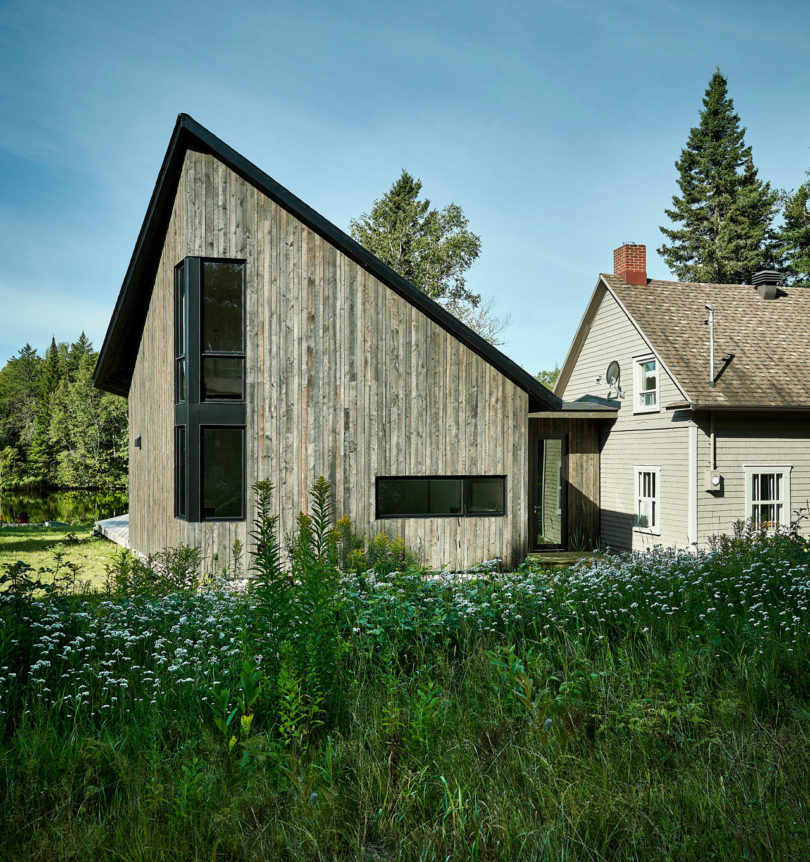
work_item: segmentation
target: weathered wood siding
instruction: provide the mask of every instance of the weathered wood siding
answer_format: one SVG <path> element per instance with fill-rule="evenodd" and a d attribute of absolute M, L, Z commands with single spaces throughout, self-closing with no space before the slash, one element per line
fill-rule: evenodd
<path fill-rule="evenodd" d="M 529 422 L 530 440 L 534 441 L 537 435 L 566 435 L 568 460 L 567 513 L 568 548 L 576 550 L 578 545 L 590 549 L 600 533 L 599 515 L 600 499 L 600 422 L 596 420 L 531 418 Z M 530 457 L 531 476 L 536 475 L 534 471 L 535 449 L 532 441 Z"/>
<path fill-rule="evenodd" d="M 723 475 L 723 492 L 717 496 L 704 490 L 704 473 L 711 465 L 711 428 L 709 416 L 701 416 L 699 420 L 698 451 L 698 534 L 701 545 L 705 545 L 710 535 L 731 534 L 736 520 L 746 520 L 750 516 L 745 507 L 745 482 L 744 465 L 790 466 L 791 498 L 790 502 L 791 518 L 801 509 L 810 509 L 810 426 L 806 419 L 788 414 L 771 417 L 715 413 L 716 469 Z M 805 535 L 810 534 L 810 523 L 807 519 L 800 521 L 800 529 Z"/>
<path fill-rule="evenodd" d="M 528 396 L 507 378 L 371 275 L 210 155 L 189 150 L 162 255 L 130 393 L 130 434 L 143 437 L 143 449 L 131 451 L 131 534 L 133 546 L 146 553 L 183 542 L 200 546 L 206 558 L 227 562 L 234 539 L 248 543 L 248 524 L 190 524 L 173 518 L 172 278 L 174 265 L 188 255 L 247 258 L 247 480 L 272 479 L 281 535 L 292 530 L 296 513 L 307 506 L 309 488 L 321 473 L 334 485 L 337 515 L 349 515 L 360 531 L 396 533 L 422 553 L 427 564 L 463 566 L 498 556 L 514 565 L 527 552 L 528 498 Z M 375 478 L 379 475 L 428 475 L 433 474 L 503 474 L 507 476 L 507 513 L 506 517 L 375 520 Z"/>
<path fill-rule="evenodd" d="M 601 540 L 604 545 L 617 550 L 642 550 L 655 544 L 685 547 L 688 543 L 687 505 L 688 489 L 688 418 L 683 411 L 667 411 L 665 405 L 683 401 L 683 396 L 664 368 L 659 366 L 659 412 L 633 414 L 634 385 L 633 358 L 652 352 L 650 347 L 612 296 L 604 292 L 573 370 L 563 392 L 557 392 L 566 400 L 575 400 L 585 395 L 607 396 L 604 374 L 611 360 L 619 361 L 621 369 L 621 385 L 625 394 L 615 424 L 605 424 L 602 431 L 600 464 L 601 482 Z M 660 466 L 660 536 L 632 527 L 635 504 L 634 466 Z M 595 383 L 596 376 L 601 376 L 603 383 Z"/>

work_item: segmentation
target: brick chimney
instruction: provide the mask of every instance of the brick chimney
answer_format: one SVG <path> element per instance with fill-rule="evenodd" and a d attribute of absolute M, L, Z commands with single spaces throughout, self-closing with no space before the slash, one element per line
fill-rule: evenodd
<path fill-rule="evenodd" d="M 628 283 L 635 285 L 647 285 L 646 260 L 646 246 L 632 243 L 627 243 L 614 250 L 614 273 Z"/>

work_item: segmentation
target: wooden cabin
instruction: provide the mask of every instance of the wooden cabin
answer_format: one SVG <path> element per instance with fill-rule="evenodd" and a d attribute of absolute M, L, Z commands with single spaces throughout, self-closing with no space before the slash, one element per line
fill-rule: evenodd
<path fill-rule="evenodd" d="M 226 564 L 236 538 L 248 546 L 255 501 L 250 487 L 259 479 L 271 479 L 281 535 L 290 532 L 316 478 L 324 474 L 334 489 L 336 515 L 349 515 L 359 532 L 399 534 L 431 566 L 464 567 L 496 557 L 513 566 L 535 547 L 589 546 L 598 535 L 600 426 L 615 417 L 615 408 L 592 400 L 569 405 L 300 200 L 188 116 L 179 115 L 115 308 L 96 368 L 95 385 L 128 398 L 130 437 L 130 546 L 146 554 L 184 544 L 200 547 L 206 559 Z"/>
<path fill-rule="evenodd" d="M 555 393 L 567 400 L 609 396 L 621 405 L 614 423 L 603 424 L 599 444 L 601 455 L 601 537 L 603 545 L 616 550 L 643 550 L 658 544 L 671 547 L 707 547 L 712 536 L 733 533 L 736 523 L 748 522 L 769 528 L 796 523 L 803 534 L 810 534 L 807 512 L 810 502 L 810 400 L 805 373 L 810 365 L 806 331 L 810 313 L 810 289 L 779 286 L 780 274 L 768 271 L 754 274 L 750 285 L 672 282 L 647 277 L 645 246 L 625 244 L 614 251 L 614 273 L 601 273 L 556 384 Z"/>

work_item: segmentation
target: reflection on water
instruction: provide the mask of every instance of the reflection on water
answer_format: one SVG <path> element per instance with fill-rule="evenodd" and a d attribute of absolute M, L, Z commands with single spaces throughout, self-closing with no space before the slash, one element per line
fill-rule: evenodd
<path fill-rule="evenodd" d="M 85 524 L 124 513 L 128 510 L 128 491 L 109 491 L 87 490 L 41 492 L 34 490 L 16 490 L 12 492 L 0 492 L 0 522 L 16 522 L 26 516 L 31 523 L 39 523 L 49 520 L 54 520 L 72 524 Z"/>

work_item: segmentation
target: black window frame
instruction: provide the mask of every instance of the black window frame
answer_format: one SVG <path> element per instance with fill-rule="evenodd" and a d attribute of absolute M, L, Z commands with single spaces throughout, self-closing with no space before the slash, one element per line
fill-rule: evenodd
<path fill-rule="evenodd" d="M 242 346 L 247 349 L 246 317 L 247 295 L 247 261 L 242 258 L 222 258 L 189 256 L 175 266 L 176 273 L 182 268 L 185 293 L 185 351 L 186 385 L 185 400 L 175 403 L 175 427 L 185 427 L 185 515 L 179 513 L 180 490 L 175 486 L 175 518 L 191 522 L 238 522 L 246 519 L 246 463 L 247 459 L 245 353 L 202 352 L 202 289 L 203 267 L 204 263 L 227 263 L 242 266 Z M 242 475 L 242 513 L 240 517 L 215 518 L 202 516 L 202 430 L 209 427 L 241 428 L 243 432 Z M 242 359 L 242 399 L 202 399 L 202 368 L 204 356 L 237 357 Z M 179 277 L 175 274 L 175 355 L 177 351 Z M 174 476 L 176 485 L 181 472 L 175 462 Z M 177 377 L 177 356 L 175 356 L 175 381 Z M 177 397 L 177 383 L 175 382 L 175 400 Z M 175 442 L 175 460 L 178 446 Z"/>
<path fill-rule="evenodd" d="M 187 515 L 187 493 L 188 489 L 187 476 L 188 469 L 187 450 L 187 427 L 183 425 L 176 425 L 174 429 L 174 479 L 175 491 L 174 496 L 175 518 L 185 519 Z"/>
<path fill-rule="evenodd" d="M 454 475 L 433 474 L 429 475 L 406 476 L 398 475 L 384 475 L 375 477 L 375 520 L 381 520 L 444 518 L 494 518 L 507 516 L 507 476 L 503 474 L 474 474 Z M 461 480 L 462 491 L 461 495 L 462 505 L 460 513 L 409 514 L 380 514 L 380 482 L 389 480 L 410 481 L 441 480 Z M 502 484 L 502 510 L 498 512 L 469 512 L 470 481 L 482 479 L 500 480 Z"/>
<path fill-rule="evenodd" d="M 174 272 L 174 399 L 176 405 L 186 402 L 188 395 L 188 371 L 186 361 L 188 353 L 188 301 L 185 260 L 176 265 Z M 183 392 L 181 397 L 180 389 L 181 369 L 183 378 Z M 183 297 L 181 303 L 181 292 Z"/>
<path fill-rule="evenodd" d="M 246 472 L 247 438 L 245 425 L 219 424 L 200 424 L 199 433 L 199 463 L 198 467 L 199 475 L 199 497 L 201 520 L 207 523 L 214 522 L 244 521 L 246 516 Z M 206 517 L 202 516 L 204 496 L 204 484 L 203 461 L 204 454 L 203 439 L 203 433 L 207 430 L 222 430 L 220 429 L 237 430 L 241 431 L 242 441 L 242 450 L 241 479 L 242 489 L 240 514 L 236 516 L 222 517 Z"/>
<path fill-rule="evenodd" d="M 246 382 L 245 370 L 246 362 L 246 296 L 245 261 L 239 259 L 217 258 L 204 257 L 194 259 L 199 261 L 199 269 L 197 274 L 198 286 L 199 318 L 197 322 L 199 337 L 199 355 L 198 378 L 195 382 L 200 403 L 217 403 L 234 404 L 243 403 L 245 398 Z M 204 319 L 202 302 L 204 287 L 204 267 L 206 263 L 220 263 L 242 265 L 242 351 L 224 350 L 207 350 L 202 346 Z M 241 360 L 241 398 L 237 399 L 224 397 L 203 399 L 203 385 L 204 379 L 202 371 L 205 359 L 234 359 Z"/>

